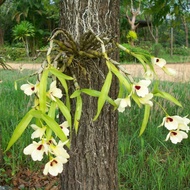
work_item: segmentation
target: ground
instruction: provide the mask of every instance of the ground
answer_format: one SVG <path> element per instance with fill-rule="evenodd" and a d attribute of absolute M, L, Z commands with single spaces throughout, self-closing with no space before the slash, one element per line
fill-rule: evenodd
<path fill-rule="evenodd" d="M 173 76 L 169 76 L 165 73 L 164 73 L 162 69 L 158 67 L 154 67 L 156 68 L 156 73 L 157 73 L 160 80 L 164 80 L 178 82 L 186 82 L 190 80 L 190 63 L 177 63 L 173 64 L 168 64 L 167 67 L 176 70 L 177 73 L 175 77 Z M 129 74 L 130 74 L 135 77 L 138 76 L 142 76 L 144 72 L 143 73 L 143 68 L 141 64 L 126 64 L 124 66 Z M 40 68 L 40 64 L 15 64 L 9 63 L 10 66 L 14 69 L 36 69 Z"/>

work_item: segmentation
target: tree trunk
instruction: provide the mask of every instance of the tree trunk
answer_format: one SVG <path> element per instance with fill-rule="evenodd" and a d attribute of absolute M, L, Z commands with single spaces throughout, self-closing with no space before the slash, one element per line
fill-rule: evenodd
<path fill-rule="evenodd" d="M 85 95 L 82 96 L 83 102 L 83 110 L 81 119 L 79 125 L 79 129 L 77 135 L 73 131 L 72 137 L 69 162 L 65 166 L 64 170 L 61 177 L 62 185 L 62 190 L 118 190 L 117 169 L 117 125 L 118 119 L 117 114 L 110 105 L 106 104 L 103 109 L 101 114 L 97 121 L 93 121 L 97 108 L 97 98 L 93 98 Z M 103 35 L 107 37 L 114 37 L 117 41 L 119 37 L 119 0 L 64 0 L 61 4 L 61 26 L 71 34 L 75 40 L 79 42 L 81 35 L 90 30 L 99 35 Z M 81 88 L 88 88 L 100 90 L 102 86 L 107 73 L 107 69 L 104 60 L 98 58 L 86 60 L 80 59 L 79 64 L 72 68 L 74 73 Z M 117 85 L 114 77 L 109 97 L 116 98 Z M 114 59 L 118 60 L 118 52 L 113 52 L 110 56 Z M 74 104 L 72 104 L 72 114 L 75 109 Z M 75 57 L 75 60 L 80 58 Z M 86 70 L 86 75 L 84 71 L 84 70 Z"/>

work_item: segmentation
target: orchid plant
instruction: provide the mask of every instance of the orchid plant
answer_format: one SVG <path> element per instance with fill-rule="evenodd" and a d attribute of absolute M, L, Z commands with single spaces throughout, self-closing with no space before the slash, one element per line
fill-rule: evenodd
<path fill-rule="evenodd" d="M 137 81 L 131 77 L 121 64 L 109 57 L 106 48 L 108 47 L 104 40 L 94 34 L 90 31 L 86 36 L 90 35 L 96 42 L 96 49 L 87 52 L 80 50 L 76 56 L 86 56 L 89 58 L 95 58 L 100 57 L 105 60 L 105 65 L 108 69 L 107 75 L 100 91 L 94 89 L 82 88 L 78 85 L 77 79 L 73 73 L 72 76 L 64 74 L 65 69 L 72 66 L 72 61 L 77 59 L 74 54 L 77 44 L 67 32 L 63 30 L 57 30 L 50 40 L 50 46 L 47 52 L 47 58 L 38 72 L 38 80 L 35 85 L 29 82 L 21 86 L 21 90 L 28 96 L 34 96 L 34 104 L 29 112 L 23 118 L 16 128 L 8 144 L 6 151 L 18 140 L 28 126 L 31 126 L 34 131 L 31 135 L 32 143 L 23 150 L 24 155 L 30 155 L 34 161 L 41 161 L 44 156 L 48 156 L 49 160 L 45 165 L 43 173 L 45 175 L 50 174 L 55 176 L 62 172 L 64 164 L 68 161 L 69 157 L 67 150 L 70 146 L 70 142 L 72 137 L 71 133 L 73 128 L 77 134 L 79 126 L 80 119 L 82 111 L 82 99 L 81 94 L 86 94 L 90 96 L 97 97 L 97 112 L 93 119 L 95 121 L 99 116 L 105 103 L 107 102 L 120 112 L 124 112 L 127 108 L 132 106 L 132 103 L 136 103 L 140 108 L 144 106 L 144 118 L 140 130 L 140 135 L 142 135 L 147 125 L 154 97 L 160 97 L 168 100 L 179 106 L 182 106 L 178 100 L 168 93 L 158 89 L 158 84 L 154 84 L 154 80 L 157 76 L 154 68 L 157 66 L 163 69 L 167 74 L 174 75 L 175 71 L 167 67 L 165 59 L 154 57 L 150 57 L 132 52 L 120 44 L 111 42 L 117 46 L 121 50 L 135 57 L 142 65 L 144 69 L 144 78 Z M 166 114 L 161 125 L 169 130 L 166 140 L 170 139 L 173 144 L 180 142 L 188 136 L 189 126 L 190 121 L 187 117 L 171 116 L 163 109 Z M 119 82 L 119 91 L 117 99 L 113 99 L 108 95 L 109 93 L 113 75 L 115 75 Z M 76 111 L 73 118 L 71 116 L 70 99 L 76 98 Z M 60 33 L 67 39 L 67 43 L 70 42 L 69 48 L 61 41 L 55 39 Z M 69 94 L 68 87 L 68 81 L 72 81 L 76 89 L 73 94 Z M 57 114 L 58 110 L 63 114 L 65 120 L 61 125 L 57 119 Z M 59 59 L 63 60 L 63 55 L 66 60 L 60 68 L 57 63 Z M 62 90 L 57 87 L 57 80 L 63 86 Z M 53 60 L 52 55 L 54 50 L 58 52 Z M 48 81 L 51 76 L 52 81 L 48 89 Z M 64 93 L 65 99 L 64 103 L 61 99 Z M 153 85 L 152 89 L 149 87 Z"/>

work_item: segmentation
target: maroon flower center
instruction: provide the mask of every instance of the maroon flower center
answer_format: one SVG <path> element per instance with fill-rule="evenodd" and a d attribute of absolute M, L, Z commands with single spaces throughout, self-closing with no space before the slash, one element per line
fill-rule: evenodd
<path fill-rule="evenodd" d="M 51 167 L 56 164 L 59 163 L 55 160 L 53 160 L 50 164 Z"/>
<path fill-rule="evenodd" d="M 31 90 L 34 91 L 35 89 L 35 87 L 31 87 Z"/>
<path fill-rule="evenodd" d="M 138 90 L 142 87 L 141 86 L 137 86 L 136 84 L 135 89 Z"/>
<path fill-rule="evenodd" d="M 159 62 L 159 59 L 157 57 L 156 62 Z"/>
<path fill-rule="evenodd" d="M 176 137 L 177 133 L 173 131 L 174 132 L 171 132 L 174 137 L 175 135 Z"/>
<path fill-rule="evenodd" d="M 53 141 L 51 140 L 50 139 L 47 143 L 47 145 L 53 144 Z"/>
<path fill-rule="evenodd" d="M 172 122 L 173 120 L 173 118 L 169 117 L 167 117 L 166 120 L 166 122 Z"/>
<path fill-rule="evenodd" d="M 42 150 L 43 146 L 44 145 L 39 145 L 41 146 L 38 146 L 37 150 L 40 150 L 38 151 Z"/>

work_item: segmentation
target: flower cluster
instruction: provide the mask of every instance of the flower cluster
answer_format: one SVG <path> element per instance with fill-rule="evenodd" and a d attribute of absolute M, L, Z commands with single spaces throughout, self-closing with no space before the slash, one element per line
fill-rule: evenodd
<path fill-rule="evenodd" d="M 170 139 L 172 143 L 176 144 L 180 142 L 184 139 L 188 138 L 188 136 L 187 134 L 190 129 L 188 125 L 190 122 L 190 120 L 186 117 L 181 117 L 176 115 L 174 116 L 168 116 L 163 118 L 163 121 L 161 125 L 159 126 L 165 126 L 165 128 L 169 130 L 169 132 L 166 138 L 166 142 L 169 138 Z"/>
<path fill-rule="evenodd" d="M 119 112 L 123 112 L 127 106 L 131 107 L 131 99 L 130 99 L 133 94 L 136 94 L 140 103 L 141 104 L 145 105 L 147 104 L 151 106 L 153 105 L 152 101 L 151 100 L 153 96 L 153 94 L 149 92 L 148 86 L 152 83 L 151 82 L 150 80 L 141 80 L 138 82 L 133 84 L 132 86 L 132 90 L 130 94 L 125 98 L 117 98 L 115 101 L 115 102 L 118 106 L 118 110 Z"/>
<path fill-rule="evenodd" d="M 174 76 L 176 75 L 176 71 L 171 68 L 166 67 L 166 61 L 164 59 L 155 57 L 152 57 L 151 61 L 153 65 L 156 65 L 160 67 L 161 69 L 162 67 L 162 69 L 165 73 L 169 75 Z"/>
<path fill-rule="evenodd" d="M 64 164 L 68 161 L 69 155 L 64 147 L 67 144 L 68 140 L 64 142 L 60 141 L 57 144 L 56 139 L 52 137 L 51 133 L 51 129 L 47 126 L 45 126 L 41 121 L 39 125 L 33 124 L 31 126 L 34 131 L 31 135 L 31 139 L 35 139 L 37 138 L 41 139 L 38 142 L 34 140 L 31 144 L 26 147 L 23 151 L 25 155 L 31 155 L 31 158 L 35 161 L 41 161 L 46 154 L 49 158 L 49 162 L 46 163 L 45 166 L 43 173 L 44 175 L 51 174 L 52 176 L 56 176 L 63 171 L 63 164 Z M 23 90 L 26 95 L 30 96 L 35 93 L 36 97 L 34 104 L 35 109 L 39 109 L 39 83 L 35 84 L 29 83 L 28 81 L 28 84 L 24 84 L 21 86 L 21 90 Z M 61 98 L 62 96 L 62 91 L 58 88 L 56 86 L 56 81 L 54 81 L 50 84 L 50 88 L 49 90 L 46 94 L 50 101 L 56 102 L 56 98 Z M 69 130 L 68 128 L 69 126 L 67 121 L 66 121 L 61 124 L 60 123 L 60 127 L 67 138 L 69 135 Z"/>
<path fill-rule="evenodd" d="M 32 139 L 39 138 L 40 138 L 40 142 L 33 141 L 32 144 L 28 145 L 23 151 L 25 155 L 31 155 L 32 159 L 35 161 L 41 161 L 43 158 L 44 154 L 48 155 L 50 159 L 50 160 L 45 166 L 43 173 L 46 175 L 49 173 L 53 176 L 56 176 L 63 171 L 63 164 L 67 162 L 69 157 L 69 155 L 65 149 L 64 150 L 64 146 L 67 142 L 68 141 L 64 142 L 59 141 L 58 144 L 55 139 L 52 137 L 48 140 L 46 137 L 46 132 L 47 126 L 39 127 L 33 123 L 31 126 L 34 130 L 34 131 L 31 136 Z M 66 122 L 65 125 L 60 125 L 60 126 L 67 137 L 69 134 L 69 130 L 67 129 L 68 125 Z"/>
<path fill-rule="evenodd" d="M 61 98 L 63 94 L 62 95 L 62 91 L 58 88 L 56 86 L 56 81 L 54 81 L 50 84 L 50 88 L 48 92 L 47 91 L 47 95 L 52 101 L 56 101 L 55 97 L 56 98 Z M 27 83 L 29 84 L 24 84 L 21 86 L 21 90 L 23 90 L 26 95 L 31 96 L 32 94 L 36 94 L 38 96 L 39 87 L 39 83 L 33 84 L 29 82 Z"/>

